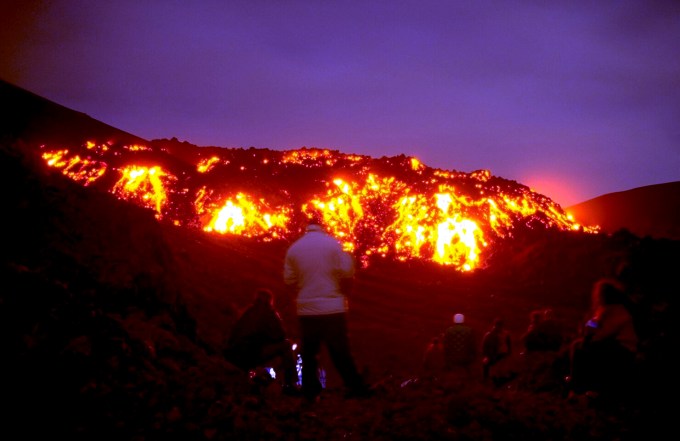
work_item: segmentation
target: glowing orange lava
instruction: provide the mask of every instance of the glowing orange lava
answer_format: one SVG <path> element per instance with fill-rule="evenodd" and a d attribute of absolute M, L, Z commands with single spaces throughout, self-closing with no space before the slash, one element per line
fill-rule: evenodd
<path fill-rule="evenodd" d="M 66 149 L 44 150 L 42 156 L 46 163 L 83 185 L 89 185 L 112 172 L 119 173 L 108 190 L 120 198 L 153 210 L 158 219 L 166 219 L 176 225 L 195 225 L 212 234 L 231 234 L 268 240 L 277 238 L 291 240 L 300 233 L 300 218 L 313 212 L 320 214 L 328 231 L 342 242 L 345 249 L 359 257 L 380 256 L 402 260 L 423 259 L 454 267 L 461 271 L 469 271 L 484 265 L 484 259 L 495 242 L 511 235 L 515 226 L 530 219 L 537 221 L 546 228 L 598 232 L 597 228 L 580 226 L 554 202 L 524 186 L 494 177 L 487 169 L 466 173 L 428 168 L 415 158 L 399 157 L 376 160 L 367 156 L 347 155 L 326 149 L 305 148 L 282 152 L 251 149 L 240 158 L 212 155 L 201 157 L 179 174 L 173 174 L 160 165 L 130 165 L 111 167 L 106 160 L 133 155 L 167 151 L 140 145 L 116 147 L 111 144 L 88 143 L 76 153 Z M 293 204 L 291 189 L 280 188 L 276 198 L 271 192 L 265 197 L 252 196 L 261 193 L 206 185 L 191 187 L 191 180 L 217 173 L 232 179 L 252 173 L 260 180 L 277 183 L 275 175 L 291 167 L 327 171 L 314 181 L 322 183 L 324 190 L 316 191 L 304 200 Z M 272 174 L 270 181 L 257 170 L 258 164 Z M 281 203 L 281 194 L 286 195 L 288 202 Z"/>

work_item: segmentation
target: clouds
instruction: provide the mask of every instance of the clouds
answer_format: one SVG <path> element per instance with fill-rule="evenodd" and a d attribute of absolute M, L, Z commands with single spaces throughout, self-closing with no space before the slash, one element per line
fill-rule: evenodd
<path fill-rule="evenodd" d="M 2 54 L 9 54 L 0 77 L 127 131 L 149 139 L 175 136 L 199 145 L 242 146 L 285 149 L 312 146 L 336 148 L 346 152 L 378 156 L 402 154 L 414 155 L 430 166 L 467 171 L 482 168 L 529 185 L 531 176 L 547 176 L 541 182 L 579 181 L 581 191 L 566 198 L 555 185 L 537 189 L 566 205 L 613 191 L 680 179 L 680 132 L 677 126 L 680 108 L 680 10 L 672 1 L 566 2 L 556 5 L 531 2 L 370 1 L 328 2 L 207 1 L 195 4 L 124 0 L 116 3 L 78 1 L 14 4 L 13 15 L 23 28 L 11 39 L 3 32 Z"/>

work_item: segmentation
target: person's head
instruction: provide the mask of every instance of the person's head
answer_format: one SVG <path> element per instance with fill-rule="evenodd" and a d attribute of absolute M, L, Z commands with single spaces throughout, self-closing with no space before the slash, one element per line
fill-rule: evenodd
<path fill-rule="evenodd" d="M 633 277 L 633 267 L 630 261 L 626 260 L 620 262 L 616 268 L 615 273 L 615 277 L 622 282 L 627 284 L 631 282 Z"/>
<path fill-rule="evenodd" d="M 306 221 L 306 225 L 304 228 L 304 232 L 319 231 L 325 231 L 323 220 L 323 216 L 321 212 L 315 209 L 309 211 L 305 211 Z"/>
<path fill-rule="evenodd" d="M 460 313 L 456 313 L 453 317 L 453 322 L 456 324 L 463 324 L 465 319 L 464 315 Z"/>
<path fill-rule="evenodd" d="M 619 281 L 609 278 L 604 278 L 599 280 L 594 284 L 592 293 L 594 306 L 610 305 L 615 304 L 621 304 L 625 303 L 625 292 L 623 287 Z"/>
<path fill-rule="evenodd" d="M 539 323 L 544 317 L 544 311 L 536 310 L 535 310 L 530 313 L 530 323 L 533 324 Z"/>
<path fill-rule="evenodd" d="M 501 318 L 495 318 L 493 322 L 493 328 L 496 329 L 502 329 L 504 326 L 504 320 Z"/>
<path fill-rule="evenodd" d="M 254 303 L 261 305 L 273 306 L 273 293 L 269 289 L 261 288 L 256 291 L 255 299 Z"/>

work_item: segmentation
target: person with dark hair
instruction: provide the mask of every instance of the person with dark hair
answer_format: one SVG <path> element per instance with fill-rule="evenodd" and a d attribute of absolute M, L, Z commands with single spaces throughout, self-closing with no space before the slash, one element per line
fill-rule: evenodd
<path fill-rule="evenodd" d="M 618 392 L 624 385 L 626 379 L 631 377 L 637 352 L 638 339 L 632 317 L 625 305 L 626 299 L 624 288 L 617 280 L 605 278 L 596 282 L 593 287 L 593 315 L 585 324 L 582 337 L 572 342 L 570 349 L 570 368 L 569 385 L 571 394 L 589 392 L 593 394 Z"/>
<path fill-rule="evenodd" d="M 526 353 L 539 352 L 556 352 L 561 349 L 563 341 L 562 332 L 559 325 L 553 316 L 552 309 L 545 309 L 543 310 L 535 310 L 530 313 L 530 318 L 528 328 L 521 338 Z"/>
<path fill-rule="evenodd" d="M 539 325 L 539 330 L 543 338 L 543 350 L 556 352 L 562 350 L 565 339 L 561 322 L 556 318 L 554 310 L 550 308 L 543 309 L 542 319 Z"/>
<path fill-rule="evenodd" d="M 534 352 L 543 350 L 544 342 L 540 327 L 543 320 L 543 311 L 535 310 L 530 313 L 528 327 L 526 331 L 521 337 L 521 341 L 523 344 L 526 352 Z"/>
<path fill-rule="evenodd" d="M 429 343 L 428 343 L 424 352 L 422 367 L 425 374 L 437 376 L 444 372 L 444 351 L 442 343 L 442 335 L 438 335 L 433 337 Z"/>
<path fill-rule="evenodd" d="M 453 323 L 444 333 L 443 337 L 444 367 L 446 371 L 452 371 L 458 368 L 463 368 L 468 375 L 470 374 L 470 365 L 474 362 L 476 355 L 476 348 L 475 335 L 472 328 L 465 323 L 465 317 L 462 313 L 453 314 Z"/>
<path fill-rule="evenodd" d="M 262 367 L 267 363 L 278 360 L 274 371 L 278 370 L 283 380 L 283 394 L 298 395 L 297 382 L 296 360 L 292 347 L 292 342 L 288 339 L 280 316 L 273 306 L 273 293 L 267 289 L 260 289 L 256 292 L 254 301 L 243 313 L 236 322 L 231 331 L 224 354 L 226 359 L 239 368 L 247 372 L 258 367 Z"/>
<path fill-rule="evenodd" d="M 353 257 L 342 249 L 342 245 L 333 237 L 324 231 L 319 218 L 312 218 L 306 228 L 304 235 L 294 242 L 286 251 L 283 274 L 284 282 L 296 290 L 296 308 L 299 321 L 301 338 L 302 378 L 302 392 L 307 399 L 313 401 L 320 395 L 322 389 L 318 371 L 318 357 L 322 344 L 325 344 L 334 365 L 343 380 L 348 398 L 372 396 L 372 391 L 358 371 L 351 353 L 347 325 L 348 300 L 347 295 L 355 270 Z"/>
<path fill-rule="evenodd" d="M 503 318 L 496 318 L 490 330 L 484 334 L 482 342 L 482 354 L 483 378 L 485 382 L 489 379 L 492 368 L 501 361 L 510 356 L 512 349 L 511 340 L 509 332 L 505 328 Z"/>

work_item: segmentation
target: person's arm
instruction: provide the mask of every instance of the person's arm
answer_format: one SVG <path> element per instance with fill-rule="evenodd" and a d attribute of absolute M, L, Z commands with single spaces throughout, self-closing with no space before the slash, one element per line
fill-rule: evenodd
<path fill-rule="evenodd" d="M 340 278 L 338 282 L 341 293 L 345 296 L 350 296 L 353 290 L 354 280 L 353 278 L 349 277 Z"/>
<path fill-rule="evenodd" d="M 354 257 L 340 248 L 337 258 L 336 267 L 336 272 L 339 278 L 352 278 L 355 273 Z"/>
<path fill-rule="evenodd" d="M 597 328 L 595 328 L 590 339 L 591 342 L 597 342 L 610 339 L 615 339 L 627 318 L 624 314 L 609 310 L 604 312 L 599 318 L 597 322 Z"/>
<path fill-rule="evenodd" d="M 283 275 L 284 283 L 288 286 L 297 286 L 298 278 L 296 266 L 291 256 L 287 252 L 284 262 L 284 266 Z"/>
<path fill-rule="evenodd" d="M 286 334 L 281 317 L 275 310 L 271 310 L 267 319 L 267 332 L 266 330 L 267 338 L 272 342 L 278 342 L 286 339 Z"/>
<path fill-rule="evenodd" d="M 338 259 L 339 263 L 336 273 L 338 279 L 338 283 L 341 293 L 346 296 L 349 296 L 352 292 L 354 281 L 354 264 L 353 257 L 348 253 L 341 251 Z"/>

